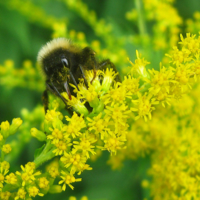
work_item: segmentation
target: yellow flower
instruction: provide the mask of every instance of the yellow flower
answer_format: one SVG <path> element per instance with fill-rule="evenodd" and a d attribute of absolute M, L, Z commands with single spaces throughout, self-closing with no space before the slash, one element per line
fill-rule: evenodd
<path fill-rule="evenodd" d="M 69 107 L 71 107 L 77 112 L 84 115 L 84 116 L 87 115 L 88 115 L 88 111 L 86 107 L 84 105 L 85 101 L 82 101 L 77 94 L 77 97 L 71 96 L 71 98 L 70 100 L 66 92 L 63 92 L 62 95 L 66 100 L 67 98 L 67 103 Z"/>
<path fill-rule="evenodd" d="M 147 121 L 147 116 L 148 116 L 150 120 L 151 118 L 151 113 L 155 108 L 152 106 L 159 103 L 158 102 L 154 100 L 156 99 L 151 98 L 151 95 L 147 96 L 146 92 L 142 97 L 141 93 L 138 93 L 138 99 L 136 100 L 132 100 L 132 103 L 137 107 L 131 108 L 132 111 L 137 112 L 138 115 L 135 118 L 136 120 L 140 118 L 140 117 L 144 117 L 145 121 Z"/>
<path fill-rule="evenodd" d="M 84 165 L 86 161 L 87 160 L 85 156 L 78 153 L 73 154 L 71 153 L 67 153 L 65 152 L 63 156 L 62 156 L 60 160 L 65 164 L 65 168 L 67 168 L 71 166 L 70 173 L 74 174 L 76 171 L 80 171 L 80 170 Z"/>
<path fill-rule="evenodd" d="M 0 132 L 0 143 L 3 139 L 3 136 Z"/>
<path fill-rule="evenodd" d="M 112 68 L 108 69 L 110 68 L 106 68 L 106 70 L 102 73 L 103 77 L 102 86 L 102 90 L 106 93 L 109 89 L 111 85 L 115 79 L 115 77 L 116 77 L 118 73 L 116 73 Z"/>
<path fill-rule="evenodd" d="M 86 127 L 85 120 L 84 122 L 83 116 L 78 116 L 77 113 L 74 112 L 71 118 L 70 118 L 67 116 L 65 116 L 66 120 L 70 123 L 68 125 L 64 127 L 65 135 L 67 138 L 69 135 L 72 136 L 74 138 L 81 135 L 81 131 L 80 133 L 81 129 L 82 129 Z M 78 123 L 78 127 L 77 125 Z"/>
<path fill-rule="evenodd" d="M 105 111 L 107 117 L 113 119 L 113 120 L 115 124 L 116 125 L 120 124 L 125 125 L 126 121 L 126 120 L 131 112 L 132 111 L 128 110 L 128 106 L 124 105 L 126 104 L 119 105 L 121 104 L 115 104 L 113 105 L 105 107 L 107 108 L 103 111 Z"/>
<path fill-rule="evenodd" d="M 137 74 L 143 78 L 148 78 L 149 76 L 149 75 L 145 67 L 148 63 L 149 64 L 151 63 L 147 61 L 143 58 L 139 58 L 141 57 L 141 53 L 140 55 L 137 49 L 136 51 L 136 55 L 137 59 L 135 60 L 135 64 L 133 63 L 129 60 L 130 64 L 132 65 L 131 70 L 130 72 L 132 76 L 136 74 Z"/>
<path fill-rule="evenodd" d="M 0 162 L 0 172 L 4 174 L 4 175 L 8 173 L 10 166 L 10 164 L 6 161 L 2 161 L 4 162 Z"/>
<path fill-rule="evenodd" d="M 41 172 L 37 171 L 36 173 L 35 170 L 35 164 L 32 162 L 30 162 L 26 164 L 25 167 L 21 165 L 22 172 L 16 171 L 16 175 L 18 175 L 22 180 L 22 186 L 24 186 L 31 183 L 36 180 L 36 176 L 42 175 L 41 174 Z"/>
<path fill-rule="evenodd" d="M 0 124 L 1 129 L 1 133 L 5 139 L 9 136 L 10 123 L 7 121 L 1 122 L 1 126 Z"/>
<path fill-rule="evenodd" d="M 10 123 L 7 121 L 3 121 L 5 122 L 1 122 L 1 131 L 5 131 L 9 130 L 10 126 Z"/>
<path fill-rule="evenodd" d="M 19 118 L 14 118 L 12 121 L 12 123 L 10 127 L 10 134 L 14 134 L 18 129 L 21 125 L 23 121 Z"/>
<path fill-rule="evenodd" d="M 73 144 L 69 143 L 66 143 L 65 141 L 59 141 L 59 142 L 55 144 L 56 148 L 57 149 L 53 150 L 53 153 L 55 153 L 55 155 L 63 155 L 64 153 L 67 149 L 69 147 Z"/>
<path fill-rule="evenodd" d="M 47 138 L 44 132 L 40 131 L 39 130 L 35 128 L 31 128 L 31 132 L 30 130 L 31 134 L 31 136 L 34 137 L 40 141 L 46 141 L 46 137 Z"/>
<path fill-rule="evenodd" d="M 38 195 L 40 196 L 44 196 L 44 194 L 40 193 L 39 194 L 39 189 L 35 186 L 31 186 L 33 187 L 29 187 L 28 190 L 29 197 L 34 197 Z"/>
<path fill-rule="evenodd" d="M 199 39 L 200 38 L 196 39 L 196 35 L 195 34 L 193 35 L 189 34 L 191 33 L 186 33 L 186 37 L 184 38 L 182 34 L 180 34 L 181 42 L 178 43 L 181 44 L 182 48 L 186 48 L 187 49 L 193 53 L 199 53 L 200 43 Z"/>
<path fill-rule="evenodd" d="M 108 136 L 104 141 L 105 144 L 103 148 L 104 150 L 108 150 L 111 154 L 111 156 L 113 152 L 116 156 L 117 150 L 122 149 L 123 144 L 124 146 L 125 139 L 122 137 L 118 137 L 110 131 L 109 132 Z"/>
<path fill-rule="evenodd" d="M 3 186 L 5 179 L 5 175 L 9 172 L 10 164 L 6 161 L 2 161 L 4 162 L 0 162 L 0 191 L 2 191 Z"/>
<path fill-rule="evenodd" d="M 87 89 L 83 87 L 79 87 L 79 91 L 77 93 L 78 97 L 79 95 L 81 99 L 85 99 L 90 105 L 92 107 L 97 107 L 99 103 L 99 99 L 98 97 L 100 94 L 100 90 L 96 90 L 95 86 L 89 83 L 88 86 L 88 88 Z M 81 84 L 80 82 L 79 86 Z"/>
<path fill-rule="evenodd" d="M 63 184 L 62 189 L 63 190 L 65 191 L 66 189 L 66 185 L 67 185 L 73 190 L 74 188 L 71 184 L 71 183 L 76 182 L 78 182 L 82 180 L 81 178 L 76 179 L 74 176 L 66 172 L 62 171 L 61 172 L 62 175 L 60 177 L 64 180 L 59 181 L 59 184 Z"/>
<path fill-rule="evenodd" d="M 55 129 L 49 128 L 49 129 L 51 132 L 52 133 L 48 135 L 47 138 L 48 139 L 52 140 L 52 144 L 56 144 L 61 140 L 64 138 L 63 132 L 61 127 L 61 130 L 57 128 L 53 125 L 53 128 Z"/>
<path fill-rule="evenodd" d="M 46 177 L 42 177 L 38 179 L 39 183 L 38 182 L 39 188 L 47 188 L 49 186 L 49 182 Z"/>
<path fill-rule="evenodd" d="M 7 145 L 3 145 L 2 150 L 5 154 L 6 154 L 10 153 L 12 149 L 10 145 L 11 144 L 5 144 Z"/>
<path fill-rule="evenodd" d="M 17 195 L 15 196 L 15 200 L 21 199 L 25 199 L 26 197 L 26 192 L 24 188 L 19 188 L 17 192 Z"/>
<path fill-rule="evenodd" d="M 127 76 L 125 76 L 124 79 L 122 83 L 122 88 L 126 88 L 125 89 L 126 92 L 132 94 L 130 95 L 136 94 L 137 94 L 137 93 L 139 90 L 139 78 L 134 78 L 129 75 Z"/>
<path fill-rule="evenodd" d="M 61 113 L 54 110 L 47 110 L 47 112 L 45 116 L 45 121 L 48 122 L 52 122 L 57 118 L 61 120 L 63 119 L 63 115 Z"/>
<path fill-rule="evenodd" d="M 96 91 L 100 90 L 101 86 L 99 78 L 99 75 L 103 73 L 99 70 L 98 69 L 95 73 L 97 74 L 95 75 L 94 72 L 94 70 L 85 70 L 85 77 L 88 83 L 92 84 L 93 87 L 94 85 L 95 91 Z M 79 85 L 79 89 L 81 90 L 84 89 L 88 89 L 84 86 L 86 85 L 83 85 L 83 80 L 82 80 Z M 95 77 L 94 79 L 94 75 Z"/>
<path fill-rule="evenodd" d="M 91 144 L 96 142 L 96 139 L 91 135 L 87 132 L 83 134 L 82 134 L 80 138 L 78 139 L 81 141 L 73 141 L 74 147 L 72 151 L 72 153 L 75 153 L 80 150 L 84 156 L 85 155 L 88 159 L 90 157 L 89 154 L 90 153 L 95 154 L 94 147 L 96 147 Z"/>
<path fill-rule="evenodd" d="M 9 200 L 9 199 L 11 195 L 12 194 L 8 191 L 4 192 L 0 192 L 0 199 L 3 200 Z"/>
<path fill-rule="evenodd" d="M 127 97 L 130 97 L 130 93 L 127 91 L 126 91 L 125 87 L 122 86 L 124 85 L 120 85 L 122 84 L 118 82 L 112 87 L 114 88 L 111 88 L 103 97 L 102 95 L 102 100 L 103 100 L 105 105 L 106 105 L 112 102 L 112 104 L 117 103 L 122 103 L 120 104 L 124 103 Z"/>
<path fill-rule="evenodd" d="M 153 69 L 151 70 L 149 70 L 151 77 L 152 78 L 146 81 L 151 84 L 151 87 L 149 88 L 149 92 L 154 95 L 156 95 L 162 90 L 166 91 L 168 94 L 170 91 L 170 83 L 173 83 L 174 75 L 172 68 L 168 68 L 168 69 L 163 66 L 160 66 L 160 71 L 157 71 Z"/>
<path fill-rule="evenodd" d="M 5 182 L 9 184 L 13 184 L 12 185 L 16 184 L 17 180 L 17 178 L 15 174 L 14 173 L 10 173 L 10 174 L 6 176 L 6 181 Z"/>
<path fill-rule="evenodd" d="M 90 122 L 88 123 L 89 129 L 87 130 L 92 131 L 92 130 L 96 131 L 93 133 L 97 134 L 101 134 L 102 137 L 102 132 L 106 130 L 106 128 L 108 125 L 108 121 L 104 120 L 106 119 L 102 117 L 102 113 L 101 113 L 96 116 L 92 118 L 87 117 L 89 118 L 86 119 Z"/>

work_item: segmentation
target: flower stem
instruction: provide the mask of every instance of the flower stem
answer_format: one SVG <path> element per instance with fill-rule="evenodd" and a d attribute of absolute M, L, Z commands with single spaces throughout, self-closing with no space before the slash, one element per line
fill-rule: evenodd
<path fill-rule="evenodd" d="M 135 0 L 136 10 L 137 8 L 138 14 L 138 23 L 139 31 L 141 36 L 145 36 L 146 34 L 146 27 L 144 21 L 142 6 L 142 0 Z"/>
<path fill-rule="evenodd" d="M 34 161 L 35 165 L 36 165 L 36 169 L 38 167 L 43 163 L 53 158 L 55 155 L 52 151 L 53 151 L 52 145 L 50 141 L 48 141 L 45 147 L 41 153 Z"/>

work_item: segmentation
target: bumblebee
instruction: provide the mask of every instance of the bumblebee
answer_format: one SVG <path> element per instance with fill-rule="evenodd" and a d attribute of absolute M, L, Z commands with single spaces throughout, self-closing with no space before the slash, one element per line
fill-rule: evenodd
<path fill-rule="evenodd" d="M 95 52 L 91 48 L 87 47 L 82 49 L 76 45 L 71 42 L 71 40 L 64 38 L 58 38 L 52 40 L 42 47 L 38 54 L 37 60 L 45 76 L 46 80 L 46 88 L 43 94 L 43 101 L 45 112 L 46 113 L 48 109 L 48 91 L 62 99 L 67 107 L 66 99 L 60 94 L 63 92 L 67 92 L 69 99 L 71 99 L 71 95 L 73 95 L 73 89 L 70 85 L 70 83 L 74 85 L 78 88 L 79 79 L 82 77 L 87 88 L 88 87 L 88 83 L 85 76 L 85 70 L 93 70 L 94 76 L 91 82 L 95 79 L 97 70 L 104 68 L 108 65 L 114 69 L 117 73 L 117 71 L 113 63 L 108 59 L 98 62 L 95 56 Z"/>

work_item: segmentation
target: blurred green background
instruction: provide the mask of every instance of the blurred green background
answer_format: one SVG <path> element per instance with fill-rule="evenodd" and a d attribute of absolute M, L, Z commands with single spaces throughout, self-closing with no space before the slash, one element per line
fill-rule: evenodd
<path fill-rule="evenodd" d="M 52 38 L 52 29 L 49 25 L 45 26 L 43 22 L 33 16 L 36 8 L 43 11 L 47 19 L 52 16 L 57 19 L 60 19 L 66 22 L 68 31 L 73 30 L 84 33 L 89 44 L 94 40 L 100 41 L 103 48 L 106 48 L 106 43 L 100 36 L 96 35 L 92 27 L 75 11 L 67 6 L 64 1 L 43 0 L 20 1 L 21 5 L 28 3 L 36 7 L 27 13 L 12 5 L 17 1 L 6 1 L 0 0 L 0 65 L 3 65 L 5 60 L 10 59 L 14 61 L 16 68 L 20 68 L 24 60 L 31 60 L 35 66 L 37 54 L 42 45 L 43 45 Z M 74 183 L 75 188 L 73 192 L 69 187 L 63 194 L 46 195 L 43 199 L 67 199 L 71 194 L 79 198 L 83 195 L 87 195 L 90 200 L 116 200 L 120 199 L 127 200 L 139 200 L 149 196 L 149 192 L 141 188 L 141 181 L 147 178 L 146 170 L 149 168 L 150 163 L 148 158 L 141 158 L 134 161 L 126 161 L 122 170 L 112 171 L 106 163 L 109 155 L 106 151 L 95 163 L 90 163 L 94 170 L 85 172 L 81 176 L 83 181 L 79 183 Z M 94 10 L 98 19 L 104 19 L 107 23 L 112 25 L 112 36 L 116 40 L 139 34 L 137 23 L 132 23 L 125 18 L 125 14 L 133 8 L 135 8 L 135 2 L 132 0 L 119 1 L 121 0 L 102 0 L 96 1 L 88 0 L 84 0 L 83 3 L 88 6 L 88 10 Z M 24 107 L 31 111 L 39 104 L 42 104 L 41 99 L 42 92 L 31 90 L 24 88 L 16 88 L 10 89 L 0 84 L 0 121 L 8 120 L 10 123 L 13 118 L 21 116 L 20 112 Z M 200 9 L 200 1 L 196 0 L 177 0 L 174 5 L 182 19 L 185 20 L 192 17 L 194 12 Z M 33 160 L 33 151 L 42 145 L 33 138 L 31 143 L 24 148 L 24 152 L 18 161 L 14 161 L 17 166 Z M 145 55 L 151 63 L 159 63 L 165 52 L 161 51 L 155 51 L 149 48 Z M 124 47 L 130 57 L 134 62 L 135 56 L 135 50 L 138 49 L 145 52 L 144 48 L 138 44 L 134 45 L 126 43 Z M 151 28 L 154 22 L 146 22 L 147 31 L 151 36 L 152 32 Z M 38 197 L 34 199 L 42 199 L 41 197 Z M 184 29 L 185 23 L 182 28 L 184 33 Z M 128 66 L 127 62 L 124 66 Z"/>

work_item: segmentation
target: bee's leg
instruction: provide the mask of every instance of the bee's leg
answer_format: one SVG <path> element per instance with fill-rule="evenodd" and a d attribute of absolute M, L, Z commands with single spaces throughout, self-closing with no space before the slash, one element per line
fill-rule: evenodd
<path fill-rule="evenodd" d="M 62 100 L 65 104 L 66 105 L 67 105 L 66 100 L 60 93 L 51 81 L 51 86 L 47 81 L 46 83 L 47 89 L 54 94 L 62 99 Z"/>
<path fill-rule="evenodd" d="M 94 75 L 92 81 L 91 79 L 91 84 L 93 82 L 96 77 L 97 73 L 96 73 L 98 68 L 96 59 L 94 55 L 95 55 L 95 53 L 94 51 L 92 55 L 91 53 L 91 59 L 92 59 L 94 63 L 93 68 Z"/>
<path fill-rule="evenodd" d="M 83 75 L 84 82 L 87 88 L 88 88 L 88 83 L 86 79 L 85 74 L 83 70 L 83 68 L 80 64 L 79 67 L 81 71 L 82 77 Z"/>
<path fill-rule="evenodd" d="M 110 65 L 110 69 L 111 68 L 117 73 L 118 73 L 116 77 L 116 81 L 121 82 L 121 79 L 119 75 L 118 71 L 113 63 L 108 59 L 105 60 L 99 63 L 99 69 L 105 69 L 107 65 Z"/>
<path fill-rule="evenodd" d="M 70 109 L 69 109 L 66 103 L 66 99 L 63 97 L 62 99 L 62 96 L 58 95 L 58 93 L 60 94 L 59 92 L 57 93 L 49 83 L 46 83 L 47 87 L 48 88 L 44 91 L 43 96 L 43 101 L 45 112 L 46 115 L 48 108 L 48 102 L 49 104 L 48 99 L 48 90 L 55 95 L 61 98 L 65 104 L 65 108 L 72 117 L 73 111 Z"/>
<path fill-rule="evenodd" d="M 71 77 L 73 82 L 77 89 L 78 89 L 78 85 L 71 71 L 69 71 L 70 77 Z"/>
<path fill-rule="evenodd" d="M 44 106 L 45 114 L 47 113 L 49 100 L 48 97 L 47 88 L 43 93 L 42 97 L 42 101 Z"/>
<path fill-rule="evenodd" d="M 90 66 L 89 68 L 93 70 L 94 74 L 93 79 L 92 78 L 91 83 L 93 82 L 96 77 L 96 72 L 98 68 L 98 65 L 95 57 L 95 53 L 96 55 L 95 51 L 94 51 L 90 48 L 89 47 L 85 47 L 83 50 L 84 59 L 86 59 L 82 62 L 85 63 L 87 63 L 87 59 L 88 60 L 92 61 L 92 67 Z M 82 68 L 81 70 L 82 74 L 84 74 Z"/>

